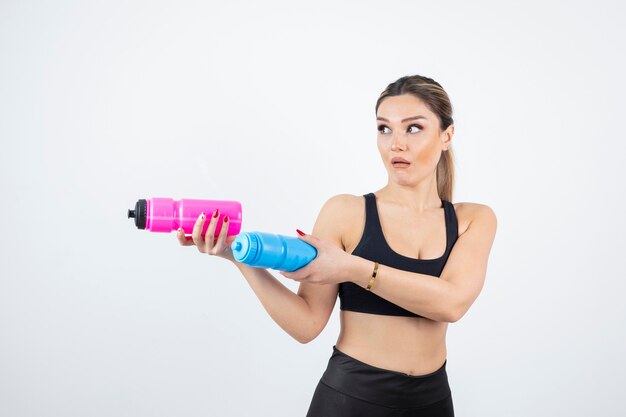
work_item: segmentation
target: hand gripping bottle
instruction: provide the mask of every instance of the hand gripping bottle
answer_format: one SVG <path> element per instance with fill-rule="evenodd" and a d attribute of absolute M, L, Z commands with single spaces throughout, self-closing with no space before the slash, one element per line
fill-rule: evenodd
<path fill-rule="evenodd" d="M 228 230 L 228 236 L 238 235 L 241 229 L 242 217 L 242 206 L 238 201 L 187 199 L 176 200 L 169 198 L 138 199 L 134 210 L 128 209 L 128 218 L 134 218 L 136 227 L 154 232 L 163 232 L 168 233 L 182 227 L 186 234 L 192 234 L 194 225 L 200 215 L 203 211 L 206 216 L 201 235 L 205 236 L 211 217 L 216 209 L 220 210 L 215 232 L 215 239 L 220 235 L 223 217 L 229 215 Z"/>
<path fill-rule="evenodd" d="M 313 246 L 302 240 L 296 237 L 286 236 L 260 232 L 245 232 L 238 235 L 231 244 L 233 255 L 236 261 L 255 267 L 269 268 L 282 271 L 292 272 L 306 265 L 317 256 L 317 250 Z"/>

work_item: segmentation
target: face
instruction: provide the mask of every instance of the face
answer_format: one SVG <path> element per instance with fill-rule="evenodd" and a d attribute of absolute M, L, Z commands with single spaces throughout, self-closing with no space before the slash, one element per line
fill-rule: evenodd
<path fill-rule="evenodd" d="M 406 184 L 414 184 L 429 176 L 433 175 L 442 153 L 450 144 L 450 140 L 454 131 L 454 125 L 449 126 L 444 132 L 440 132 L 440 126 L 438 117 L 428 109 L 421 99 L 409 94 L 404 94 L 399 96 L 387 97 L 380 104 L 377 113 L 377 145 L 384 164 L 390 176 L 398 182 Z M 393 158 L 402 158 L 409 163 L 393 163 Z"/>

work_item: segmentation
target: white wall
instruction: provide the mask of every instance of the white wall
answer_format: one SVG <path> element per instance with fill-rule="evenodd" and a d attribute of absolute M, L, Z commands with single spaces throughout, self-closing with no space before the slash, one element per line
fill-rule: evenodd
<path fill-rule="evenodd" d="M 457 184 L 454 200 L 491 205 L 498 217 L 498 228 L 483 292 L 465 317 L 448 328 L 448 369 L 457 416 L 551 416 L 624 415 L 626 408 L 619 398 L 625 385 L 624 336 L 624 185 L 624 135 L 620 122 L 625 112 L 624 5 L 619 1 L 434 2 L 368 2 L 114 1 L 4 1 L 0 3 L 0 231 L 0 400 L 1 416 L 303 416 L 338 335 L 338 303 L 326 330 L 311 344 L 299 345 L 272 321 L 234 265 L 179 246 L 175 236 L 138 231 L 125 215 L 137 199 L 153 197 L 236 199 L 244 205 L 244 229 L 295 235 L 296 227 L 309 232 L 324 201 L 338 193 L 364 194 L 382 187 L 388 179 L 376 148 L 374 102 L 387 84 L 404 75 L 419 74 L 435 78 L 448 92 L 454 105 Z M 298 285 L 274 272 L 294 292 Z"/>

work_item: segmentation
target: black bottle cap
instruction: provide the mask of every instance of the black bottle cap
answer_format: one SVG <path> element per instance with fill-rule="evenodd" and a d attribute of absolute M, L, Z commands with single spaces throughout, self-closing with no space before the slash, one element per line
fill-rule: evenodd
<path fill-rule="evenodd" d="M 137 201 L 135 206 L 135 210 L 128 210 L 128 218 L 135 218 L 135 224 L 138 229 L 145 229 L 147 216 L 147 203 L 145 199 L 141 199 Z"/>

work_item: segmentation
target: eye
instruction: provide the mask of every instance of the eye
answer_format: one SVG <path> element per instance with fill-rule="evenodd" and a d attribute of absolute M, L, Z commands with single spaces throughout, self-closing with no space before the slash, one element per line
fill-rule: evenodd
<path fill-rule="evenodd" d="M 378 132 L 382 133 L 386 133 L 384 131 L 384 129 L 388 129 L 389 128 L 385 125 L 379 125 L 378 128 Z"/>
<path fill-rule="evenodd" d="M 414 127 L 419 129 L 421 132 L 422 128 L 422 127 L 418 125 L 412 124 L 414 125 L 410 125 L 409 128 L 410 129 Z M 410 132 L 413 133 L 418 133 L 418 131 L 412 131 L 414 132 Z"/>

